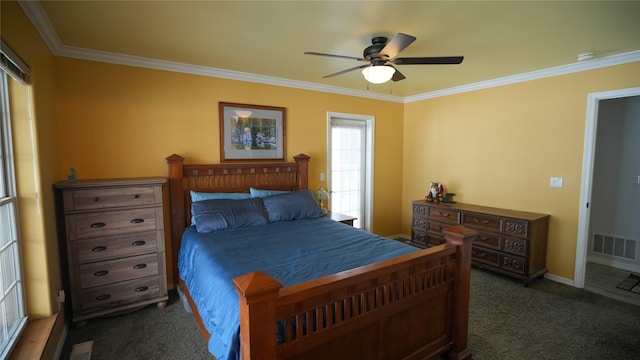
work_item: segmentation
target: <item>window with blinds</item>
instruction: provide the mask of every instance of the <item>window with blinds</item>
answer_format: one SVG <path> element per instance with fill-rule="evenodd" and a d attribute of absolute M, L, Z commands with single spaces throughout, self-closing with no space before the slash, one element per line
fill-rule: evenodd
<path fill-rule="evenodd" d="M 20 251 L 20 243 L 18 227 L 17 195 L 16 190 L 12 151 L 11 126 L 7 72 L 11 73 L 12 77 L 23 83 L 28 79 L 28 68 L 18 58 L 12 59 L 13 53 L 5 52 L 6 46 L 2 41 L 2 66 L 0 72 L 0 106 L 1 110 L 0 129 L 0 359 L 7 358 L 27 324 L 27 320 Z"/>

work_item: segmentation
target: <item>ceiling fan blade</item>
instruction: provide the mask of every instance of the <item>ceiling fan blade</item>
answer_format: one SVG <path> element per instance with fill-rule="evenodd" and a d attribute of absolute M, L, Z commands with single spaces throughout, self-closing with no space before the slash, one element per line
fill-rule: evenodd
<path fill-rule="evenodd" d="M 398 33 L 391 39 L 379 53 L 381 55 L 386 55 L 386 59 L 391 59 L 395 58 L 398 54 L 412 43 L 416 38 L 410 35 L 405 34 L 401 33 Z"/>
<path fill-rule="evenodd" d="M 395 71 L 396 70 L 391 79 L 392 81 L 396 82 L 402 80 L 406 78 L 402 73 L 398 71 L 398 69 L 394 67 Z M 388 66 L 390 66 L 389 64 Z"/>
<path fill-rule="evenodd" d="M 363 58 L 349 56 L 339 55 L 330 54 L 314 52 L 306 52 L 303 54 L 321 56 L 332 57 L 348 59 L 356 60 L 361 61 L 368 61 Z"/>
<path fill-rule="evenodd" d="M 389 61 L 392 63 L 398 65 L 410 65 L 414 64 L 418 65 L 423 64 L 461 64 L 464 58 L 463 56 L 450 56 L 448 57 L 419 57 L 397 58 Z"/>
<path fill-rule="evenodd" d="M 369 64 L 365 64 L 367 65 L 363 65 L 351 68 L 344 70 L 328 75 L 324 76 L 324 78 L 329 78 L 344 74 L 348 72 L 349 72 L 367 67 L 372 66 Z"/>

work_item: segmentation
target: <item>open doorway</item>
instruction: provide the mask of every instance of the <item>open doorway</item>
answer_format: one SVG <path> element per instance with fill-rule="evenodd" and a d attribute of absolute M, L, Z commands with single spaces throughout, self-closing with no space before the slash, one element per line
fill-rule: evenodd
<path fill-rule="evenodd" d="M 640 273 L 640 228 L 636 225 L 640 214 L 640 143 L 640 88 L 618 90 L 589 94 L 586 124 L 581 196 L 574 285 L 616 299 L 640 305 L 640 295 L 632 292 L 615 288 L 619 283 L 632 273 Z"/>

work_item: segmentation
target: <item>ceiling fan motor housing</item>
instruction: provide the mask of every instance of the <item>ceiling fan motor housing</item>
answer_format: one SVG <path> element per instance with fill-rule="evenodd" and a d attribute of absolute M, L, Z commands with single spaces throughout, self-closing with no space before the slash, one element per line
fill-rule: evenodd
<path fill-rule="evenodd" d="M 364 49 L 363 53 L 363 57 L 368 60 L 371 60 L 372 58 L 376 58 L 378 54 L 386 45 L 388 41 L 388 37 L 376 37 L 372 38 L 372 45 L 371 45 Z"/>

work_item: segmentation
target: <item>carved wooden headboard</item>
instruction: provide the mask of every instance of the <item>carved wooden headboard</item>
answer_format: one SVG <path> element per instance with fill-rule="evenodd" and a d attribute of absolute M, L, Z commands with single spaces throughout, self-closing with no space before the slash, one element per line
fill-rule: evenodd
<path fill-rule="evenodd" d="M 169 186 L 171 217 L 171 239 L 173 260 L 174 278 L 177 284 L 177 259 L 181 240 L 184 229 L 191 223 L 191 204 L 190 191 L 209 192 L 249 192 L 249 188 L 284 190 L 294 191 L 308 188 L 308 164 L 310 157 L 304 154 L 294 155 L 294 162 L 250 162 L 236 163 L 184 165 L 184 157 L 174 154 L 166 158 L 169 168 L 168 182 Z"/>

